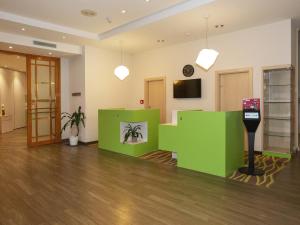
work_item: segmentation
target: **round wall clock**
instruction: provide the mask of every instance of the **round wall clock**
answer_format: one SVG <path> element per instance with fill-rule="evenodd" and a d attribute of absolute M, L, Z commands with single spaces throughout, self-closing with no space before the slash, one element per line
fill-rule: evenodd
<path fill-rule="evenodd" d="M 189 77 L 191 77 L 194 73 L 194 67 L 193 66 L 188 64 L 189 65 L 186 65 L 184 66 L 182 71 L 184 76 Z"/>

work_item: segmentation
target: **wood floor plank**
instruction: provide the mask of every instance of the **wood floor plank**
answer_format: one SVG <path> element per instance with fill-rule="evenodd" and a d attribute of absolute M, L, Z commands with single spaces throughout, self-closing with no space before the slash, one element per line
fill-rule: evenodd
<path fill-rule="evenodd" d="M 32 148 L 26 148 L 26 131 L 21 129 L 8 134 L 0 135 L 0 225 L 203 225 L 265 225 L 300 224 L 300 156 L 295 157 L 286 169 L 279 174 L 274 185 L 269 189 L 178 168 L 154 163 L 143 160 L 96 149 L 95 147 L 84 146 L 72 147 L 62 144 L 57 144 Z"/>

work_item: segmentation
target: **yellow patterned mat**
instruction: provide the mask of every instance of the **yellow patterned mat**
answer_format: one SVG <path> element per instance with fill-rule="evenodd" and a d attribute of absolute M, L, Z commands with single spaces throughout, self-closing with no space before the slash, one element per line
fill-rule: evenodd
<path fill-rule="evenodd" d="M 172 159 L 172 153 L 167 151 L 158 150 L 158 151 L 151 152 L 144 155 L 140 157 L 142 159 L 151 161 L 156 163 L 168 165 L 175 166 L 177 165 L 177 161 L 176 159 Z"/>
<path fill-rule="evenodd" d="M 265 171 L 265 175 L 260 177 L 258 176 L 254 176 L 243 174 L 242 175 L 239 171 L 235 171 L 229 178 L 229 179 L 241 182 L 253 184 L 257 186 L 262 186 L 268 188 L 270 188 L 274 183 L 279 172 L 283 170 L 286 166 L 289 163 L 290 159 L 284 158 L 280 158 L 269 156 L 260 155 L 256 155 L 255 158 L 255 167 L 258 168 L 262 169 Z M 247 156 L 245 156 L 245 163 L 247 163 Z"/>

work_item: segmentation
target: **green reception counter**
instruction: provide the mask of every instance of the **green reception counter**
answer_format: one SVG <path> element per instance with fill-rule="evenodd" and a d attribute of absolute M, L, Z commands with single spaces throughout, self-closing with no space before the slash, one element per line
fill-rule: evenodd
<path fill-rule="evenodd" d="M 137 157 L 149 152 L 158 150 L 158 129 L 160 118 L 160 113 L 158 109 L 139 109 L 135 110 L 123 109 L 102 109 L 98 111 L 98 147 L 102 149 Z M 140 125 L 141 129 L 140 131 L 143 137 L 142 139 L 140 136 L 136 143 L 129 138 L 127 142 L 123 144 L 124 138 L 124 131 L 129 124 L 132 126 Z"/>
<path fill-rule="evenodd" d="M 184 168 L 206 173 L 223 177 L 225 177 L 231 174 L 237 169 L 243 165 L 243 157 L 244 135 L 242 120 L 242 112 L 215 112 L 193 111 L 179 111 L 177 114 L 177 125 L 169 124 L 161 124 L 159 127 L 159 149 L 175 152 L 177 153 L 177 166 Z"/>

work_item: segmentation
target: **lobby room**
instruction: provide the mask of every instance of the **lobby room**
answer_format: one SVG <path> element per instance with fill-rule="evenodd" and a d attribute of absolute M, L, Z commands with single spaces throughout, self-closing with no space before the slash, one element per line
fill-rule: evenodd
<path fill-rule="evenodd" d="M 300 212 L 299 100 L 300 0 L 109 0 L 52 0 L 36 1 L 0 0 L 0 225 L 210 225 L 265 225 L 300 224 Z"/>

